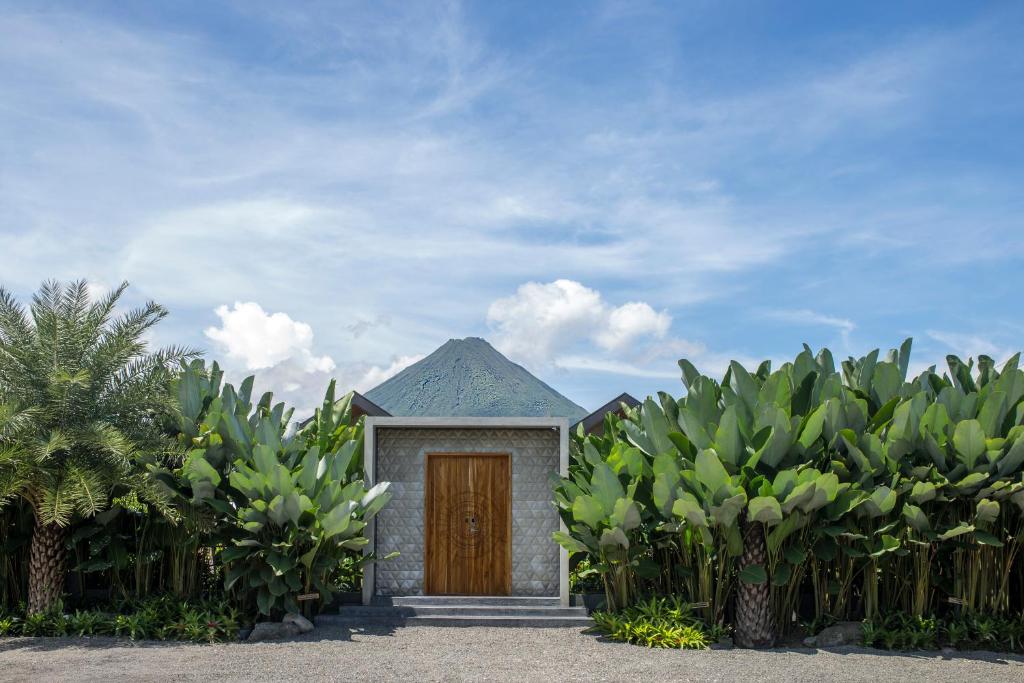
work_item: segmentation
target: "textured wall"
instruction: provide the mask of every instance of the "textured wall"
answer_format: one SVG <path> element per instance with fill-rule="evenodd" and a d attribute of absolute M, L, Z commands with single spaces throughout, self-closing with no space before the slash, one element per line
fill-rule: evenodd
<path fill-rule="evenodd" d="M 472 429 L 467 428 L 433 429 L 379 427 L 376 431 L 376 481 L 392 481 L 393 500 L 376 516 L 376 552 L 380 557 L 397 550 L 400 556 L 376 565 L 376 590 L 379 595 L 421 594 L 423 589 L 424 499 L 424 455 L 429 452 L 495 452 L 512 454 L 512 587 L 514 595 L 557 596 L 559 592 L 559 549 L 550 536 L 558 528 L 558 515 L 553 503 L 547 477 L 559 467 L 559 434 L 553 429 Z"/>

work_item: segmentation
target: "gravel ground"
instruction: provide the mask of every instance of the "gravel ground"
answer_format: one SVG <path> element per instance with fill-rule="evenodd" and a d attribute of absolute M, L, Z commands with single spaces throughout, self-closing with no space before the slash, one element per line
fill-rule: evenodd
<path fill-rule="evenodd" d="M 80 639 L 0 639 L 0 681 L 80 680 L 305 680 L 546 680 L 588 680 L 783 681 L 787 682 L 830 680 L 855 681 L 1024 681 L 1024 657 L 978 652 L 946 656 L 931 652 L 895 654 L 852 647 L 829 650 L 781 649 L 766 651 L 690 651 L 654 650 L 606 641 L 573 628 L 511 629 L 476 627 L 454 628 L 417 626 L 353 631 L 341 628 L 321 628 L 314 634 L 288 642 L 205 645 L 130 642 L 104 638 Z"/>

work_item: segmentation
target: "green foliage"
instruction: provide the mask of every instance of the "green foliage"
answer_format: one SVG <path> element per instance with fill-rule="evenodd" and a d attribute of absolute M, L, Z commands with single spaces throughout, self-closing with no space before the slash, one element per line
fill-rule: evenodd
<path fill-rule="evenodd" d="M 1024 380 L 1016 355 L 1000 368 L 987 356 L 966 363 L 950 355 L 947 375 L 930 370 L 908 379 L 910 340 L 881 359 L 877 351 L 836 366 L 828 349 L 815 355 L 808 348 L 773 372 L 767 361 L 752 372 L 733 362 L 720 381 L 701 375 L 689 361 L 679 361 L 687 394 L 681 400 L 663 393 L 619 417 L 608 415 L 601 436 L 574 434 L 569 476 L 554 483 L 555 499 L 568 530 L 554 538 L 571 552 L 585 555 L 603 576 L 609 605 L 620 608 L 644 593 L 685 595 L 708 606 L 701 614 L 707 623 L 724 623 L 737 581 L 769 585 L 777 625 L 785 632 L 803 621 L 874 617 L 882 604 L 920 617 L 937 611 L 952 597 L 972 612 L 1007 614 L 1023 608 L 1024 572 L 1019 555 L 1024 536 Z M 740 532 L 745 522 L 766 528 L 768 561 L 737 571 L 735 559 L 744 546 Z"/>
<path fill-rule="evenodd" d="M 198 361 L 184 369 L 177 385 L 182 410 L 179 428 L 190 449 L 177 472 L 153 468 L 154 475 L 193 505 L 207 508 L 216 518 L 221 549 L 216 558 L 225 568 L 225 587 L 266 616 L 298 611 L 297 594 L 315 591 L 328 601 L 335 587 L 332 580 L 344 564 L 352 569 L 371 558 L 359 552 L 368 541 L 362 533 L 367 523 L 390 499 L 388 482 L 367 489 L 362 479 L 362 424 L 351 419 L 350 395 L 335 402 L 333 381 L 329 387 L 321 410 L 292 436 L 288 433 L 290 414 L 280 402 L 274 406 L 271 393 L 264 394 L 255 406 L 251 405 L 252 377 L 243 381 L 237 392 L 231 384 L 221 385 L 221 373 L 215 363 L 209 371 Z"/>
<path fill-rule="evenodd" d="M 99 608 L 64 613 L 59 604 L 51 611 L 26 614 L 23 604 L 18 611 L 0 613 L 0 636 L 50 637 L 63 636 L 81 637 L 88 636 L 111 636 L 128 638 L 132 640 L 178 640 L 198 642 L 223 642 L 236 640 L 239 627 L 239 612 L 225 601 L 182 601 L 167 595 L 140 600 L 123 601 Z"/>
<path fill-rule="evenodd" d="M 145 336 L 167 313 L 153 301 L 117 317 L 114 311 L 128 284 L 124 283 L 106 295 L 91 300 L 85 280 L 64 284 L 46 281 L 26 308 L 0 286 L 0 508 L 19 498 L 32 509 L 36 530 L 34 537 L 53 546 L 44 554 L 63 566 L 62 529 L 106 510 L 114 497 L 129 494 L 153 506 L 155 511 L 173 518 L 174 512 L 155 483 L 146 474 L 143 457 L 168 447 L 161 428 L 175 407 L 169 388 L 176 366 L 197 354 L 192 350 L 174 347 L 148 352 Z M 46 611 L 59 596 L 63 576 L 39 566 L 28 578 L 30 609 Z"/>
<path fill-rule="evenodd" d="M 91 302 L 85 280 L 64 285 L 45 281 L 27 309 L 0 287 L 0 504 L 20 496 L 31 505 L 39 524 L 69 525 L 75 517 L 88 517 L 108 507 L 111 497 L 130 490 L 167 511 L 164 501 L 137 460 L 140 448 L 161 448 L 161 419 L 173 411 L 173 399 L 168 390 L 175 366 L 197 354 L 189 349 L 173 347 L 149 353 L 143 336 L 166 316 L 166 310 L 152 302 L 117 317 L 113 313 L 128 283 Z"/>
<path fill-rule="evenodd" d="M 605 611 L 594 612 L 592 616 L 595 623 L 594 629 L 613 640 L 632 643 L 650 647 L 684 649 L 704 649 L 712 641 L 704 626 L 690 611 L 686 603 L 675 597 L 663 598 L 645 600 L 617 612 Z M 718 630 L 715 635 L 720 635 Z"/>
<path fill-rule="evenodd" d="M 601 576 L 597 570 L 593 568 L 590 558 L 585 556 L 579 556 L 577 562 L 570 570 L 569 576 L 570 592 L 576 594 L 597 593 L 602 592 L 604 588 L 601 580 Z"/>
<path fill-rule="evenodd" d="M 1008 652 L 1024 652 L 1024 615 L 989 615 L 967 614 L 923 617 L 899 613 L 891 613 L 863 623 L 863 645 L 893 650 L 937 649 L 943 647 L 950 647 L 962 650 L 990 650 Z"/>

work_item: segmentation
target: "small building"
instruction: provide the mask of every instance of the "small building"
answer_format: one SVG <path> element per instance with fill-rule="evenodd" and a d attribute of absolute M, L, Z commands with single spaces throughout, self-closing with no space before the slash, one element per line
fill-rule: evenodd
<path fill-rule="evenodd" d="M 365 567 L 362 600 L 367 605 L 382 597 L 421 595 L 476 595 L 558 597 L 562 605 L 569 605 L 568 553 L 554 542 L 551 534 L 562 527 L 559 514 L 554 506 L 549 481 L 552 475 L 568 475 L 568 419 L 555 417 L 392 417 L 366 416 L 364 462 L 370 486 L 377 481 L 391 481 L 392 500 L 369 524 L 367 552 L 382 557 L 397 551 L 399 556 Z"/>
<path fill-rule="evenodd" d="M 627 393 L 623 393 L 572 425 L 572 430 L 574 434 L 581 425 L 585 434 L 603 435 L 604 429 L 604 418 L 609 413 L 613 413 L 621 417 L 625 416 L 623 405 L 633 409 L 640 405 L 640 401 Z"/>
<path fill-rule="evenodd" d="M 352 419 L 356 420 L 362 416 L 379 417 L 390 416 L 390 413 L 369 399 L 359 392 L 353 391 L 351 403 Z"/>

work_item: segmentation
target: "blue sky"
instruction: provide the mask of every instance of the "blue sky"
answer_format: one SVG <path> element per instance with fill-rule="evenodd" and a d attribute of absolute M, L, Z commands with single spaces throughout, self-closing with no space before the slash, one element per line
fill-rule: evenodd
<path fill-rule="evenodd" d="M 1024 346 L 1021 300 L 1024 254 L 1024 7 L 1018 3 L 581 2 L 577 3 L 209 3 L 0 2 L 0 283 L 26 298 L 44 278 L 88 278 L 98 291 L 130 279 L 132 301 L 155 298 L 173 311 L 152 341 L 198 345 L 238 374 L 249 371 L 301 407 L 312 405 L 330 375 L 363 390 L 452 337 L 483 336 L 583 406 L 593 408 L 620 392 L 681 391 L 675 361 L 682 356 L 717 374 L 730 359 L 790 358 L 804 342 L 847 356 L 914 337 L 916 367 L 941 362 L 946 353 L 1006 356 Z"/>

